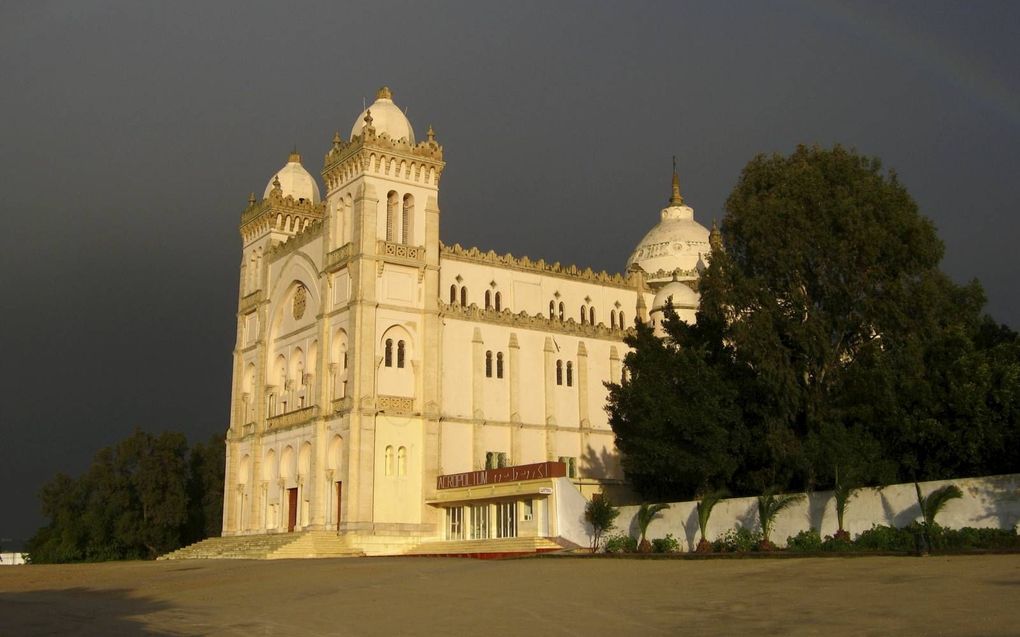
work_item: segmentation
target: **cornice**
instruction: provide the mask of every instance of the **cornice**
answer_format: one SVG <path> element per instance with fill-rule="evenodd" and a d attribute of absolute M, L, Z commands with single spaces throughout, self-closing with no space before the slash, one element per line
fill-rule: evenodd
<path fill-rule="evenodd" d="M 633 328 L 623 329 L 607 327 L 601 323 L 594 326 L 575 322 L 571 317 L 563 321 L 556 319 L 549 319 L 543 314 L 529 315 L 525 310 L 515 314 L 508 310 L 499 311 L 483 309 L 474 304 L 467 307 L 456 304 L 450 304 L 440 301 L 440 316 L 477 322 L 482 322 L 544 332 L 551 332 L 573 336 L 621 342 L 626 335 L 633 333 Z"/>
<path fill-rule="evenodd" d="M 535 273 L 619 288 L 633 290 L 637 284 L 633 275 L 610 274 L 605 271 L 595 272 L 590 268 L 581 269 L 574 265 L 564 266 L 557 262 L 549 264 L 543 258 L 535 261 L 526 256 L 518 258 L 509 253 L 500 255 L 493 251 L 483 252 L 476 247 L 464 248 L 458 244 L 448 246 L 440 242 L 440 257 L 449 259 L 495 266 Z"/>

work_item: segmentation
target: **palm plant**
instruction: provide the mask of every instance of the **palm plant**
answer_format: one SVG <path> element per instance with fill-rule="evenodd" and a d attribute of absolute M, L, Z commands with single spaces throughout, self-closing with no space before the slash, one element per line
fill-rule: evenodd
<path fill-rule="evenodd" d="M 698 522 L 701 535 L 701 538 L 697 546 L 697 552 L 712 552 L 712 545 L 707 538 L 707 527 L 713 508 L 729 493 L 724 490 L 718 490 L 705 494 L 697 503 Z"/>
<path fill-rule="evenodd" d="M 670 504 L 654 504 L 642 503 L 637 513 L 637 521 L 640 534 L 640 540 L 638 550 L 644 553 L 651 552 L 652 548 L 651 544 L 646 538 L 647 528 L 655 517 L 663 510 L 670 508 Z"/>
<path fill-rule="evenodd" d="M 777 495 L 774 488 L 770 488 L 762 495 L 757 497 L 759 521 L 761 526 L 762 536 L 760 546 L 761 550 L 772 550 L 774 546 L 769 539 L 777 514 L 805 498 L 804 494 L 785 494 Z"/>
<path fill-rule="evenodd" d="M 945 485 L 923 497 L 919 483 L 915 482 L 915 488 L 923 520 L 922 529 L 927 551 L 931 552 L 933 548 L 933 534 L 936 528 L 935 518 L 945 507 L 950 500 L 962 498 L 962 492 L 956 485 L 952 484 Z"/>
<path fill-rule="evenodd" d="M 837 539 L 849 541 L 849 534 L 844 528 L 844 520 L 845 514 L 849 501 L 857 495 L 858 488 L 851 486 L 852 481 L 845 473 L 841 476 L 838 465 L 835 470 L 835 482 L 833 490 L 833 495 L 835 502 L 835 508 L 838 528 L 834 536 Z"/>

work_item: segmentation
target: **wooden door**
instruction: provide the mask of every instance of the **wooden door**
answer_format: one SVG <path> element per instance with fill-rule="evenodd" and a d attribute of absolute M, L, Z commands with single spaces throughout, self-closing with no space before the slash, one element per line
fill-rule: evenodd
<path fill-rule="evenodd" d="M 295 529 L 297 521 L 298 507 L 298 488 L 287 488 L 288 496 L 288 532 L 293 532 Z"/>
<path fill-rule="evenodd" d="M 338 481 L 335 483 L 336 493 L 336 510 L 337 532 L 341 531 L 340 530 L 341 510 L 342 486 L 342 481 Z"/>

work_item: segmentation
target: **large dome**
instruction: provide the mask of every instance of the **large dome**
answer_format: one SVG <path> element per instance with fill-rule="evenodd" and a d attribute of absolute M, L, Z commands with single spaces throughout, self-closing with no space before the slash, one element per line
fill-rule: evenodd
<path fill-rule="evenodd" d="M 393 140 L 406 139 L 409 144 L 414 145 L 415 141 L 414 131 L 409 121 L 400 108 L 395 105 L 392 99 L 392 94 L 388 87 L 383 86 L 377 93 L 375 102 L 359 115 L 355 122 L 351 132 L 351 138 L 361 134 L 366 124 L 365 118 L 370 110 L 372 125 L 378 134 L 386 133 Z"/>
<path fill-rule="evenodd" d="M 678 269 L 686 273 L 695 271 L 704 264 L 703 256 L 708 255 L 710 251 L 709 230 L 694 220 L 694 212 L 692 208 L 684 204 L 679 192 L 678 179 L 674 173 L 673 194 L 668 207 L 662 210 L 660 222 L 649 231 L 634 250 L 627 262 L 627 267 L 637 264 L 648 274 L 650 282 L 672 280 L 674 271 Z M 680 279 L 691 279 L 695 276 L 683 274 Z M 661 271 L 665 274 L 659 276 L 655 274 Z"/>
<path fill-rule="evenodd" d="M 271 178 L 265 190 L 263 198 L 268 198 L 274 186 L 274 182 L 278 180 L 283 196 L 291 196 L 296 200 L 303 200 L 318 204 L 320 200 L 320 191 L 317 183 L 310 173 L 301 165 L 301 159 L 299 153 L 293 152 L 289 157 L 287 164 Z"/>
<path fill-rule="evenodd" d="M 672 281 L 659 290 L 656 294 L 653 301 L 651 309 L 651 313 L 662 312 L 669 301 L 675 310 L 688 309 L 697 309 L 700 301 L 700 296 L 688 286 L 678 281 Z"/>

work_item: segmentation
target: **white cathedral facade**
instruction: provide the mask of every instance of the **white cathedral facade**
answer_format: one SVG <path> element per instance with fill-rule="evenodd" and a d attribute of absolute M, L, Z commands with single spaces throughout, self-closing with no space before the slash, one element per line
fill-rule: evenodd
<path fill-rule="evenodd" d="M 672 196 L 658 221 L 630 257 L 624 276 L 441 243 L 439 189 L 444 167 L 443 150 L 431 129 L 421 142 L 386 87 L 355 121 L 348 140 L 335 135 L 321 171 L 323 191 L 296 154 L 270 180 L 261 201 L 252 196 L 241 217 L 242 256 L 224 498 L 223 536 L 330 530 L 372 553 L 402 553 L 421 542 L 514 537 L 554 537 L 570 540 L 586 496 L 624 484 L 612 433 L 607 420 L 605 381 L 620 382 L 626 346 L 622 340 L 635 321 L 658 321 L 668 296 L 683 319 L 692 320 L 697 306 L 696 279 L 710 249 L 710 234 L 680 197 L 675 172 Z"/>

